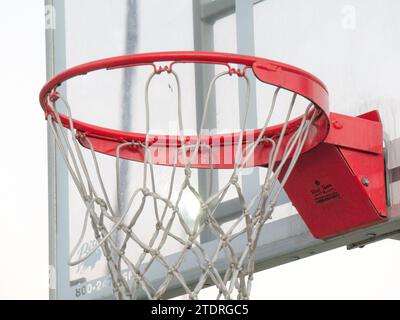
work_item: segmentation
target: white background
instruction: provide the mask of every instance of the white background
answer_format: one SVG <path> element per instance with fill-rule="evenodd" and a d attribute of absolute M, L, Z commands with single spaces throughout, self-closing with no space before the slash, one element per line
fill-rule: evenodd
<path fill-rule="evenodd" d="M 0 299 L 48 299 L 48 257 L 46 125 L 38 101 L 38 93 L 45 80 L 45 41 L 44 6 L 42 0 L 0 1 L 0 37 L 2 44 L 0 55 L 1 148 L 0 167 Z M 400 279 L 397 274 L 400 267 L 400 241 L 386 240 L 361 249 L 348 251 L 343 248 L 272 269 L 256 275 L 252 299 L 377 299 L 400 299 Z"/>

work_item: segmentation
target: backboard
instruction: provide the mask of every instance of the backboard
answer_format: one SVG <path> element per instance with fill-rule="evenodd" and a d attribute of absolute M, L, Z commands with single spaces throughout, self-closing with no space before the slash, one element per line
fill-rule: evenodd
<path fill-rule="evenodd" d="M 309 71 L 323 80 L 329 89 L 331 111 L 354 116 L 377 108 L 382 116 L 386 140 L 389 220 L 381 224 L 325 241 L 314 239 L 286 195 L 281 196 L 272 220 L 265 225 L 259 242 L 256 269 L 262 270 L 345 245 L 353 247 L 372 241 L 395 236 L 400 227 L 399 213 L 400 199 L 400 93 L 396 86 L 400 65 L 396 60 L 400 53 L 400 45 L 395 41 L 399 24 L 396 14 L 400 8 L 397 0 L 301 1 L 279 0 L 170 0 L 119 0 L 115 1 L 99 0 L 78 1 L 46 0 L 47 75 L 50 77 L 69 67 L 92 60 L 131 53 L 178 50 L 216 51 L 248 54 L 288 63 Z M 71 251 L 79 240 L 83 218 L 81 202 L 53 140 L 49 137 L 50 289 L 50 298 L 65 299 L 111 299 L 113 295 L 105 261 L 99 250 L 87 260 L 73 267 L 68 266 Z M 143 130 L 142 98 L 145 75 L 129 68 L 99 72 L 84 79 L 74 80 L 60 89 L 74 107 L 75 115 L 96 124 L 124 130 Z M 243 107 L 244 89 L 239 82 L 232 81 L 216 91 L 213 107 L 207 118 L 210 129 L 224 130 L 237 128 Z M 191 86 L 185 87 L 185 120 L 195 130 L 199 123 L 207 85 L 215 72 L 210 66 L 200 65 L 193 69 L 181 69 Z M 142 179 L 135 163 L 123 162 L 123 190 L 128 194 L 135 181 Z M 240 182 L 249 198 L 260 184 L 260 169 L 246 171 Z M 176 123 L 166 108 L 157 110 L 154 126 L 161 130 L 176 131 Z M 236 215 L 239 200 L 233 194 L 228 196 L 218 220 L 228 223 Z M 263 96 L 254 88 L 255 111 L 250 114 L 248 126 L 259 127 L 263 114 Z M 76 251 L 77 256 L 84 256 L 96 243 L 92 234 L 88 231 Z M 156 95 L 166 104 L 173 103 L 171 95 L 177 89 L 172 85 L 156 88 Z M 189 263 L 184 276 L 189 280 L 198 278 L 198 270 Z M 196 178 L 200 189 L 205 186 L 207 177 L 199 173 Z M 177 287 L 172 286 L 167 293 L 170 298 L 181 294 Z M 213 236 L 204 231 L 202 242 L 212 244 Z M 105 156 L 101 160 L 104 167 L 116 165 Z M 172 257 L 178 250 L 179 246 L 172 245 L 168 248 Z M 155 269 L 152 275 L 154 283 L 162 281 Z M 147 236 L 146 224 L 152 221 L 143 221 L 143 237 Z M 193 206 L 193 199 L 186 198 L 187 208 Z M 111 179 L 106 183 L 115 190 L 115 182 Z M 224 173 L 219 171 L 217 181 L 223 181 Z M 227 89 L 236 94 L 228 94 Z"/>

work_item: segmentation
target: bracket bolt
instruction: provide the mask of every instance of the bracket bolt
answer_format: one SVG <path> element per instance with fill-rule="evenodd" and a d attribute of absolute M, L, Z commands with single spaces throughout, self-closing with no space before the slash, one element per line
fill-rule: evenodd
<path fill-rule="evenodd" d="M 333 122 L 332 120 L 332 124 L 335 129 L 342 129 L 343 127 L 343 126 L 338 120 L 334 120 Z"/>
<path fill-rule="evenodd" d="M 361 179 L 361 183 L 365 186 L 368 187 L 369 185 L 369 181 L 368 177 L 364 177 Z"/>

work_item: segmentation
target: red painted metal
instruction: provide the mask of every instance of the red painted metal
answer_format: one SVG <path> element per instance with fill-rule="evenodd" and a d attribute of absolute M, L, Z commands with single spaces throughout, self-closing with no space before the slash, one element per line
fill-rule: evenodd
<path fill-rule="evenodd" d="M 382 126 L 379 115 L 375 110 L 364 115 L 361 115 L 355 118 L 350 116 L 335 113 L 331 112 L 330 115 L 331 124 L 332 124 L 330 131 L 324 143 L 334 144 L 343 147 L 360 150 L 366 152 L 379 153 L 383 153 L 383 137 Z M 373 118 L 373 115 L 378 116 L 377 120 L 369 120 L 369 117 Z M 365 120 L 358 120 L 363 119 Z"/>
<path fill-rule="evenodd" d="M 377 111 L 372 112 L 355 118 L 331 113 L 332 128 L 325 142 L 300 157 L 286 184 L 285 189 L 294 205 L 312 233 L 317 238 L 324 239 L 340 235 L 356 229 L 384 221 L 386 215 L 384 159 L 382 147 L 382 125 Z"/>
<path fill-rule="evenodd" d="M 263 82 L 287 89 L 303 96 L 314 103 L 319 115 L 314 121 L 302 152 L 304 152 L 313 148 L 322 142 L 327 136 L 329 129 L 328 91 L 322 82 L 314 76 L 298 68 L 270 60 L 250 56 L 211 52 L 189 52 L 163 52 L 128 55 L 99 60 L 77 66 L 69 69 L 52 78 L 43 88 L 40 93 L 40 102 L 46 114 L 53 114 L 49 100 L 56 98 L 56 89 L 64 82 L 71 78 L 102 69 L 112 69 L 148 65 L 152 66 L 157 73 L 170 72 L 176 63 L 205 63 L 226 65 L 230 73 L 242 76 L 250 67 L 258 79 Z M 96 126 L 73 119 L 74 126 L 80 134 L 80 143 L 87 147 L 89 138 L 96 152 L 115 156 L 117 147 L 123 142 L 132 142 L 145 143 L 145 133 L 120 131 Z M 207 146 L 200 149 L 201 156 L 198 161 L 194 161 L 192 167 L 203 168 L 210 167 L 212 162 L 215 168 L 234 168 L 233 155 L 238 145 L 239 133 L 232 133 L 222 135 L 202 136 L 200 141 Z M 171 165 L 171 154 L 175 153 L 176 148 L 181 146 L 181 138 L 177 136 L 151 135 L 149 144 L 155 163 L 163 165 Z M 255 166 L 267 164 L 271 147 L 270 143 L 261 143 L 256 149 L 253 161 L 247 165 Z M 136 161 L 144 161 L 144 149 L 140 146 L 121 149 L 121 157 Z M 282 151 L 302 119 L 298 118 L 289 122 L 287 133 L 284 137 Z M 244 132 L 243 145 L 253 142 L 260 134 L 260 128 Z M 276 137 L 281 131 L 283 125 L 276 125 L 267 129 L 263 136 L 270 138 Z M 192 145 L 197 141 L 197 136 L 185 136 L 185 144 Z M 64 127 L 69 128 L 69 121 L 67 115 L 59 114 Z M 235 69 L 229 64 L 237 64 L 242 65 L 244 69 Z M 183 156 L 179 154 L 178 165 L 183 165 Z M 157 66 L 155 62 L 169 62 L 163 66 Z M 278 154 L 277 160 L 281 159 L 282 154 Z"/>

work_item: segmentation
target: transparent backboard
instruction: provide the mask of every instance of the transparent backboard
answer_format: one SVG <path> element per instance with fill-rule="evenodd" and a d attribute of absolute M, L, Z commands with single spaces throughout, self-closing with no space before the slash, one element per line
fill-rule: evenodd
<path fill-rule="evenodd" d="M 117 0 L 113 1 L 105 0 L 46 0 L 47 73 L 50 77 L 69 67 L 92 60 L 131 53 L 190 50 L 241 53 L 263 57 L 297 66 L 312 73 L 324 81 L 330 91 L 330 111 L 354 116 L 378 108 L 382 118 L 387 142 L 390 195 L 392 219 L 374 229 L 379 235 L 400 228 L 396 217 L 398 208 L 400 156 L 395 151 L 400 145 L 400 93 L 397 82 L 400 66 L 397 60 L 400 55 L 400 45 L 397 40 L 400 26 L 396 13 L 400 11 L 400 3 L 395 0 L 299 1 L 283 0 Z M 80 264 L 70 267 L 68 263 L 72 250 L 78 242 L 75 258 L 84 257 L 97 243 L 89 229 L 79 240 L 84 222 L 84 207 L 65 166 L 50 136 L 49 143 L 50 280 L 50 294 L 52 298 L 69 299 L 109 299 L 113 297 L 107 266 L 100 249 Z M 144 130 L 144 86 L 150 70 L 145 67 L 101 71 L 71 80 L 59 89 L 73 107 L 75 118 L 110 128 L 140 132 Z M 256 270 L 261 270 L 364 239 L 367 232 L 363 230 L 326 242 L 313 238 L 287 197 L 283 195 L 279 200 L 273 219 L 267 223 L 260 239 Z M 219 69 L 204 65 L 186 65 L 176 68 L 182 80 L 184 115 L 187 133 L 197 132 L 209 80 Z M 207 118 L 209 128 L 223 132 L 239 130 L 245 88 L 236 78 L 217 83 L 213 107 Z M 176 84 L 165 78 L 151 89 L 153 111 L 152 128 L 159 132 L 175 133 L 178 125 L 170 110 L 176 101 Z M 110 203 L 116 202 L 116 196 L 126 197 L 142 178 L 142 167 L 136 163 L 123 161 L 123 193 L 111 192 Z M 252 89 L 254 107 L 247 124 L 249 128 L 260 127 L 265 117 L 265 103 L 272 91 L 261 91 L 256 84 Z M 246 197 L 251 197 L 260 183 L 261 169 L 248 169 L 240 181 Z M 237 196 L 233 193 L 227 195 L 219 221 L 229 222 L 239 209 Z M 141 235 L 144 239 L 151 234 L 152 217 L 148 214 L 142 222 Z M 116 163 L 108 156 L 99 156 L 103 170 L 112 172 Z M 195 178 L 201 191 L 206 193 L 207 177 L 199 172 Z M 115 177 L 111 174 L 104 177 L 108 190 L 116 190 Z M 158 188 L 167 190 L 168 176 L 158 173 Z M 186 277 L 195 279 L 199 271 L 188 263 Z M 167 254 L 173 255 L 181 249 L 179 245 L 172 243 L 166 246 Z M 230 176 L 220 170 L 215 178 L 219 184 Z M 212 244 L 213 236 L 204 231 L 202 242 Z M 190 216 L 194 201 L 188 197 L 185 201 Z M 283 111 L 290 96 L 283 98 L 279 105 Z M 156 283 L 163 277 L 154 270 L 152 277 Z M 169 296 L 174 297 L 182 293 L 171 287 Z M 282 118 L 278 115 L 272 122 L 280 123 L 286 113 L 282 112 Z"/>

